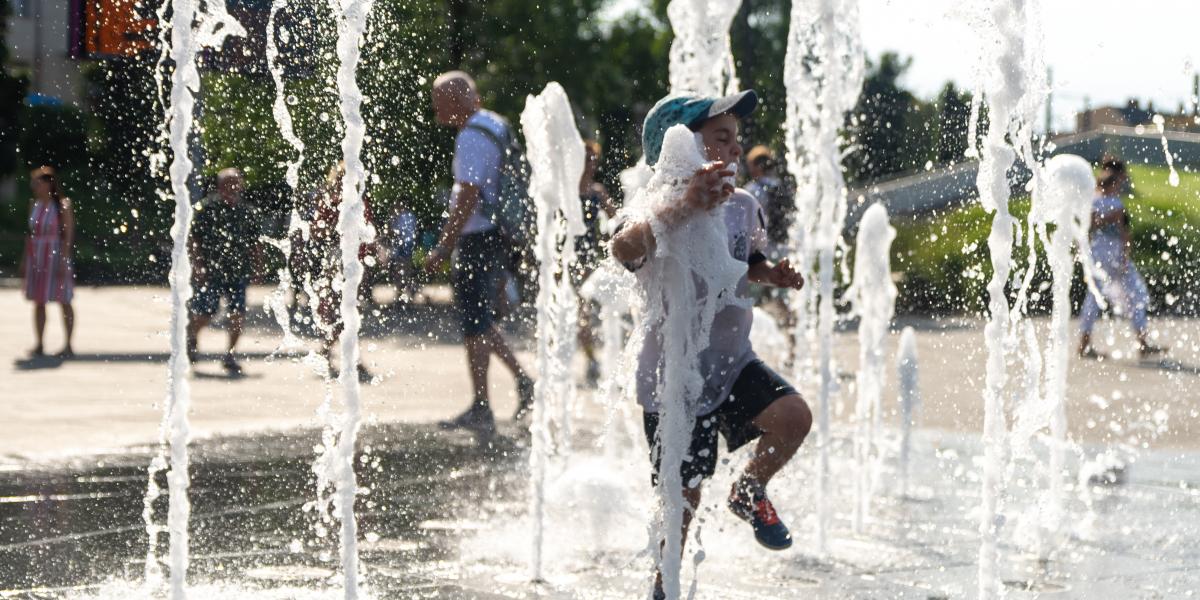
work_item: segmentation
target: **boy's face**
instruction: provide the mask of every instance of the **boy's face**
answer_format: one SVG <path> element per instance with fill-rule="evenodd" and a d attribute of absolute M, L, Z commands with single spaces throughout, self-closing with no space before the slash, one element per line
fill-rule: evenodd
<path fill-rule="evenodd" d="M 705 149 L 706 158 L 711 161 L 721 161 L 727 164 L 736 164 L 743 153 L 742 148 L 738 141 L 738 121 L 736 117 L 727 113 L 710 119 L 703 124 L 698 131 L 702 137 Z"/>

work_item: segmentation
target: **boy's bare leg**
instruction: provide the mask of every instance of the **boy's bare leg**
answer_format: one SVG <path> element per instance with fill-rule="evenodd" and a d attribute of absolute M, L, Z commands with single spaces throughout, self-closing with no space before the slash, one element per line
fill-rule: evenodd
<path fill-rule="evenodd" d="M 680 548 L 681 558 L 684 552 L 691 520 L 700 503 L 702 495 L 702 490 L 700 486 L 693 488 L 683 488 L 682 493 L 686 504 L 683 516 Z M 655 585 L 655 590 L 662 591 L 662 577 L 661 570 L 656 572 Z M 665 543 L 660 543 L 660 552 L 661 552 Z"/>
<path fill-rule="evenodd" d="M 745 469 L 744 476 L 752 479 L 765 486 L 770 480 L 795 454 L 812 428 L 812 413 L 800 395 L 789 395 L 776 400 L 752 421 L 763 433 L 755 449 L 755 455 Z"/>

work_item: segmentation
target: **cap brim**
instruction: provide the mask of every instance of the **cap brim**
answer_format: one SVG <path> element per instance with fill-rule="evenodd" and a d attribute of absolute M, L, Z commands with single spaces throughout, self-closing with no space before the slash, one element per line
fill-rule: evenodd
<path fill-rule="evenodd" d="M 748 117 L 755 109 L 758 103 L 758 97 L 756 92 L 752 88 L 732 95 L 722 97 L 715 100 L 709 109 L 707 118 L 711 118 L 728 113 L 740 118 Z"/>

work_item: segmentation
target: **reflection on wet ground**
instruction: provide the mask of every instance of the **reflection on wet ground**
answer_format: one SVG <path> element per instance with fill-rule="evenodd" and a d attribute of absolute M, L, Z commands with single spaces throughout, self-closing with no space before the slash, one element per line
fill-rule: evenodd
<path fill-rule="evenodd" d="M 649 499 L 643 451 L 626 436 L 603 453 L 588 439 L 555 460 L 548 489 L 547 584 L 530 584 L 526 563 L 529 541 L 525 439 L 510 428 L 483 447 L 468 435 L 443 432 L 429 425 L 385 425 L 365 429 L 358 478 L 368 490 L 358 501 L 364 570 L 372 598 L 642 598 L 648 588 L 647 523 Z M 926 430 L 914 452 L 910 493 L 900 496 L 895 461 L 883 461 L 871 516 L 862 534 L 852 532 L 853 462 L 848 438 L 833 439 L 834 511 L 828 554 L 818 555 L 813 545 L 814 453 L 810 448 L 771 489 L 778 508 L 797 534 L 797 548 L 774 554 L 754 546 L 749 531 L 723 508 L 723 493 L 745 457 L 737 454 L 720 466 L 697 520 L 706 557 L 684 575 L 699 571 L 699 598 L 973 598 L 977 573 L 979 480 L 976 471 L 977 439 Z M 1137 452 L 1127 448 L 1118 459 L 1096 460 L 1096 449 L 1079 451 L 1072 465 L 1063 526 L 1048 536 L 1037 534 L 1040 483 L 1032 464 L 1019 464 L 1010 477 L 1001 572 L 1012 598 L 1180 598 L 1200 588 L 1200 457 L 1194 454 Z M 313 507 L 315 479 L 310 466 L 319 434 L 306 431 L 213 439 L 193 444 L 191 581 L 197 598 L 339 598 L 335 535 Z M 121 453 L 92 456 L 58 464 L 9 465 L 0 484 L 0 598 L 139 598 L 147 547 L 142 511 L 151 447 Z M 884 440 L 883 456 L 895 456 L 893 440 Z M 154 507 L 159 520 L 165 518 L 165 496 Z M 164 534 L 156 555 L 166 554 Z"/>
<path fill-rule="evenodd" d="M 281 584 L 326 585 L 337 566 L 336 529 L 322 524 L 317 511 L 308 505 L 314 499 L 313 448 L 321 441 L 316 431 L 300 434 L 221 439 L 195 444 L 191 487 L 193 580 L 228 579 L 266 586 Z M 7 472 L 0 484 L 0 590 L 42 590 L 28 593 L 33 597 L 55 596 L 57 591 L 86 589 L 114 578 L 138 582 L 144 573 L 148 538 L 142 516 L 147 470 L 154 449 L 144 447 L 125 454 L 94 456 L 85 461 Z M 460 520 L 469 520 L 479 506 L 508 501 L 506 495 L 524 488 L 511 482 L 520 451 L 511 437 L 497 436 L 489 446 L 478 446 L 471 437 L 447 435 L 428 426 L 387 426 L 366 429 L 359 470 L 360 483 L 369 490 L 357 503 L 364 562 L 390 565 L 385 576 L 371 580 L 381 590 L 431 586 L 431 582 L 405 566 L 413 562 L 435 563 L 451 559 Z M 166 493 L 154 505 L 159 522 L 166 517 Z M 167 552 L 165 533 L 156 554 L 161 557 Z M 165 489 L 165 474 L 159 473 L 159 485 Z"/>

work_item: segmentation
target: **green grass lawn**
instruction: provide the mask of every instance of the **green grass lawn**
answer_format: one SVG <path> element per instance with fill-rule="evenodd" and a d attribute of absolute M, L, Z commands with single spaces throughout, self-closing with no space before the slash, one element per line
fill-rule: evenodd
<path fill-rule="evenodd" d="M 897 237 L 893 245 L 893 270 L 901 272 L 899 310 L 941 312 L 982 312 L 986 301 L 985 286 L 991 270 L 986 241 L 992 218 L 975 201 L 968 205 L 917 220 L 896 219 Z M 1134 259 L 1149 285 L 1158 312 L 1194 312 L 1200 297 L 1200 214 L 1200 174 L 1179 170 L 1180 186 L 1173 187 L 1168 184 L 1168 171 L 1163 167 L 1131 166 L 1132 198 L 1125 199 L 1132 223 Z M 1023 224 L 1030 207 L 1029 197 L 1017 197 L 1011 203 L 1011 211 Z M 1014 265 L 1022 269 L 1028 262 L 1028 249 L 1021 245 L 1016 247 Z M 1035 282 L 1048 279 L 1048 270 L 1043 260 L 1038 262 Z M 1077 270 L 1073 296 L 1077 302 L 1082 298 L 1083 290 Z M 1045 308 L 1045 298 L 1035 308 Z"/>

